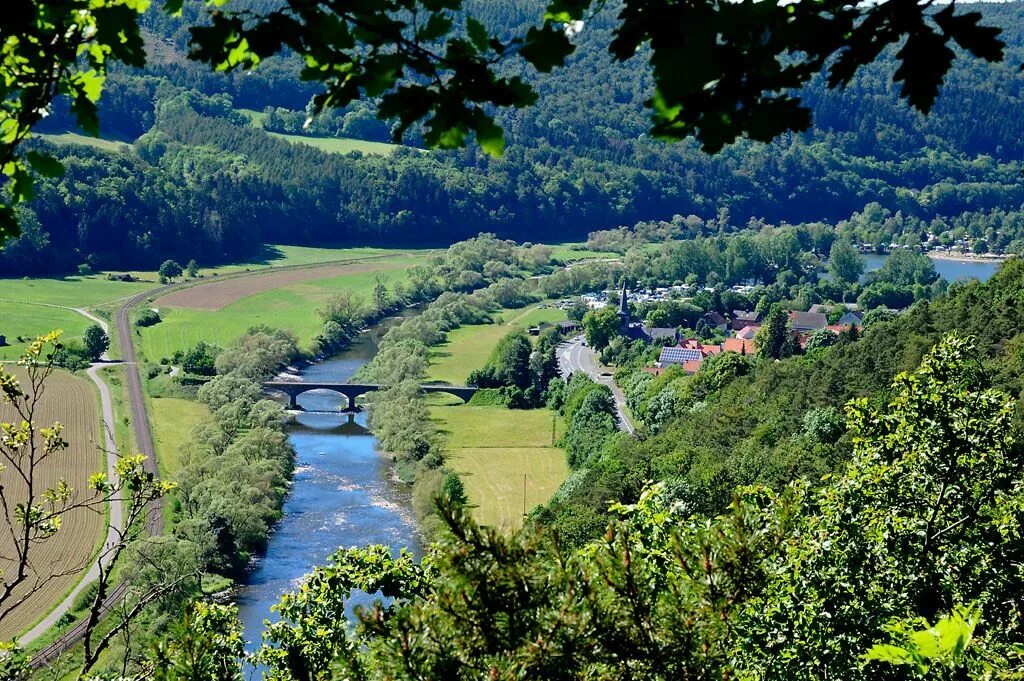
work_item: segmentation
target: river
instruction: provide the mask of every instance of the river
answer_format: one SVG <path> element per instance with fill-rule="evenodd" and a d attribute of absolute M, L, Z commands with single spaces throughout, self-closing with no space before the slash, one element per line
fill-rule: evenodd
<path fill-rule="evenodd" d="M 392 479 L 391 463 L 376 450 L 377 439 L 366 430 L 366 414 L 316 413 L 339 410 L 343 398 L 330 392 L 309 392 L 299 397 L 299 402 L 308 413 L 300 413 L 288 433 L 297 453 L 293 486 L 283 506 L 283 517 L 269 538 L 267 551 L 235 594 L 250 652 L 260 644 L 264 619 L 277 619 L 270 610 L 284 592 L 295 589 L 303 576 L 339 548 L 383 543 L 396 549 L 406 546 L 418 554 L 421 548 L 406 489 Z M 312 365 L 303 372 L 303 378 L 313 381 L 345 381 L 374 356 L 379 338 L 393 320 L 389 320 L 361 335 L 349 350 L 334 358 Z M 366 595 L 352 599 L 353 603 L 370 601 Z"/>
<path fill-rule="evenodd" d="M 988 280 L 997 270 L 1001 262 L 989 260 L 977 260 L 967 259 L 959 260 L 943 258 L 932 258 L 932 261 L 939 276 L 949 282 L 965 280 L 975 278 L 983 282 Z M 865 271 L 870 272 L 881 268 L 885 261 L 886 255 L 869 254 L 865 256 Z"/>

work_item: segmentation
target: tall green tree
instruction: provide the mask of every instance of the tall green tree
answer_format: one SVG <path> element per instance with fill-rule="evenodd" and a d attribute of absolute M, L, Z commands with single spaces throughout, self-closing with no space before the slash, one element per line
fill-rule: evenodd
<path fill-rule="evenodd" d="M 89 326 L 83 334 L 83 343 L 87 356 L 93 361 L 97 361 L 109 349 L 110 341 L 108 335 L 100 326 L 95 324 Z"/>
<path fill-rule="evenodd" d="M 864 271 L 865 261 L 848 240 L 838 239 L 833 244 L 829 252 L 829 271 L 836 280 L 846 284 L 851 284 L 857 282 Z"/>
<path fill-rule="evenodd" d="M 606 347 L 612 339 L 619 334 L 620 320 L 615 310 L 611 305 L 587 312 L 583 318 L 582 322 L 587 341 L 591 347 L 599 351 Z"/>
<path fill-rule="evenodd" d="M 755 341 L 757 345 L 757 355 L 762 358 L 773 359 L 780 359 L 792 354 L 793 344 L 790 322 L 787 313 L 781 305 L 776 303 L 772 305 L 755 337 Z"/>

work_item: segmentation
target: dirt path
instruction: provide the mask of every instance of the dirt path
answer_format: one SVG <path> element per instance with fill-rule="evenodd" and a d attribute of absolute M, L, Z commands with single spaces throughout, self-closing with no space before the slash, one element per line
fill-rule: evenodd
<path fill-rule="evenodd" d="M 116 498 L 109 502 L 109 521 L 107 535 L 99 556 L 73 590 L 45 617 L 19 639 L 19 643 L 24 646 L 32 642 L 55 625 L 60 618 L 71 610 L 78 595 L 98 578 L 100 565 L 106 563 L 108 550 L 123 537 L 123 512 L 121 500 Z M 95 363 L 86 372 L 99 390 L 104 434 L 104 444 L 106 455 L 106 465 L 108 478 L 112 481 L 116 480 L 116 466 L 119 456 L 115 436 L 115 422 L 110 392 L 108 387 L 99 374 L 99 370 L 109 364 Z"/>

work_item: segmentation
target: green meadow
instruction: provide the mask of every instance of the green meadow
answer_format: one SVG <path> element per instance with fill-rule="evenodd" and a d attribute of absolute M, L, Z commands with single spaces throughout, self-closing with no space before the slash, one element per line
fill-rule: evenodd
<path fill-rule="evenodd" d="M 43 303 L 68 307 L 79 307 L 88 308 L 112 301 L 124 298 L 154 287 L 152 282 L 131 282 L 109 281 L 104 275 L 96 274 L 87 276 L 69 276 L 61 278 L 40 278 L 0 279 L 0 299 L 22 302 Z"/>
<path fill-rule="evenodd" d="M 357 151 L 368 154 L 388 155 L 401 146 L 387 143 L 367 141 L 349 138 L 343 138 L 286 134 L 267 131 L 269 135 L 295 143 L 308 145 L 329 153 L 348 153 Z M 251 109 L 237 109 L 249 118 L 253 125 L 262 127 L 266 117 L 264 112 Z"/>
<path fill-rule="evenodd" d="M 6 345 L 0 347 L 0 360 L 16 360 L 26 349 L 31 339 L 57 329 L 63 330 L 62 341 L 80 340 L 86 328 L 92 324 L 87 318 L 72 310 L 35 304 L 0 301 L 0 335 L 6 336 Z M 17 341 L 19 336 L 26 338 L 26 342 Z"/>
<path fill-rule="evenodd" d="M 172 356 L 176 350 L 186 350 L 201 341 L 225 347 L 253 325 L 261 324 L 293 331 L 303 346 L 308 347 L 323 324 L 317 310 L 333 295 L 346 290 L 362 294 L 368 300 L 378 275 L 383 276 L 388 286 L 407 279 L 406 268 L 421 261 L 422 256 L 401 256 L 383 260 L 372 270 L 330 278 L 303 281 L 242 298 L 216 311 L 174 307 L 159 307 L 163 321 L 153 326 L 136 330 L 144 357 L 151 362 Z"/>
<path fill-rule="evenodd" d="M 566 319 L 564 312 L 548 303 L 542 303 L 518 310 L 503 310 L 496 314 L 495 323 L 464 326 L 449 333 L 446 342 L 431 349 L 428 379 L 458 385 L 464 384 L 471 372 L 482 367 L 486 363 L 499 340 L 513 330 L 530 328 L 544 322 L 551 323 Z"/>
<path fill-rule="evenodd" d="M 562 422 L 549 409 L 511 410 L 501 407 L 461 405 L 431 406 L 431 414 L 442 434 L 448 437 L 449 452 L 446 457 L 447 466 L 459 474 L 464 484 L 474 516 L 478 522 L 507 530 L 514 530 L 522 525 L 525 481 L 525 507 L 527 511 L 548 501 L 570 473 L 564 452 L 551 443 L 562 434 Z"/>
<path fill-rule="evenodd" d="M 70 132 L 56 134 L 36 134 L 36 136 L 49 142 L 57 144 L 68 144 L 89 146 L 100 150 L 113 152 L 126 151 L 131 149 L 131 145 L 126 142 L 93 137 Z"/>

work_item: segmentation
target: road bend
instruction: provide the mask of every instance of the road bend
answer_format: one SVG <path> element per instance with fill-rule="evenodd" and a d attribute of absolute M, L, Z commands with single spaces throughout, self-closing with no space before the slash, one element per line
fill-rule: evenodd
<path fill-rule="evenodd" d="M 635 428 L 631 421 L 626 408 L 626 400 L 623 391 L 615 384 L 611 374 L 602 368 L 593 350 L 586 345 L 582 336 L 578 336 L 569 340 L 561 346 L 558 358 L 562 376 L 567 377 L 578 372 L 584 373 L 596 382 L 605 385 L 611 389 L 614 398 L 618 419 L 618 427 L 631 435 L 635 435 Z"/>

